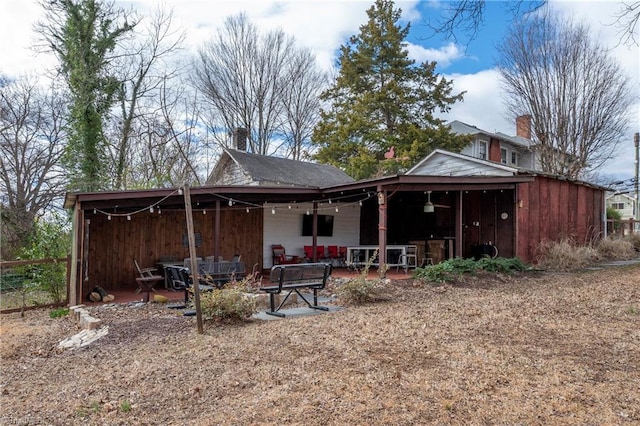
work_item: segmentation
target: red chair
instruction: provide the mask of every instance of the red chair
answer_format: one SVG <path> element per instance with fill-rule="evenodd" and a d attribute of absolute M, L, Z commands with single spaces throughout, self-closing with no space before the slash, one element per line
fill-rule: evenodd
<path fill-rule="evenodd" d="M 271 246 L 272 248 L 272 261 L 273 265 L 282 264 L 295 264 L 300 262 L 299 256 L 291 255 L 287 255 L 284 247 L 280 244 L 275 244 Z"/>
<path fill-rule="evenodd" d="M 338 246 L 336 245 L 330 245 L 328 246 L 327 247 L 328 257 L 333 260 L 334 259 L 338 259 L 339 257 Z"/>
<path fill-rule="evenodd" d="M 325 259 L 325 247 L 323 246 L 317 246 L 316 249 L 316 261 L 320 261 L 321 259 Z"/>
<path fill-rule="evenodd" d="M 347 252 L 347 247 L 345 246 L 341 246 L 338 248 L 339 260 L 339 265 L 342 266 L 346 266 Z"/>
<path fill-rule="evenodd" d="M 313 247 L 311 246 L 305 246 L 307 245 L 303 246 L 303 247 L 305 259 L 307 261 L 312 261 L 313 257 Z"/>

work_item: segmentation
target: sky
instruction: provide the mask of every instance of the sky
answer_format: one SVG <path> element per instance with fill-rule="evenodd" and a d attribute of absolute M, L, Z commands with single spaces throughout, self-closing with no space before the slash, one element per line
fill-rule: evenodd
<path fill-rule="evenodd" d="M 453 106 L 450 112 L 441 117 L 449 121 L 458 120 L 485 130 L 515 135 L 515 126 L 503 104 L 498 74 L 493 64 L 496 56 L 495 44 L 500 41 L 512 20 L 501 1 L 487 1 L 485 23 L 476 39 L 469 42 L 464 36 L 451 41 L 432 35 L 426 23 L 431 18 L 437 17 L 447 5 L 447 1 L 396 1 L 395 6 L 402 9 L 401 24 L 411 23 L 411 31 L 406 41 L 410 57 L 418 62 L 437 61 L 436 72 L 453 81 L 454 93 L 465 91 L 464 101 Z M 243 12 L 262 30 L 280 28 L 286 33 L 295 37 L 299 46 L 310 47 L 315 53 L 319 65 L 329 70 L 335 63 L 339 47 L 367 21 L 366 11 L 373 4 L 373 0 L 298 0 L 294 1 L 240 0 L 146 0 L 118 1 L 115 6 L 134 9 L 142 14 L 148 13 L 160 6 L 173 10 L 176 24 L 187 34 L 184 54 L 189 55 L 213 36 L 225 18 Z M 608 48 L 631 80 L 633 93 L 635 97 L 628 134 L 621 142 L 617 156 L 598 171 L 602 176 L 614 180 L 630 179 L 635 175 L 633 134 L 640 131 L 640 48 L 620 45 L 617 29 L 612 23 L 620 5 L 618 1 L 565 1 L 549 1 L 552 8 L 589 24 L 600 44 Z M 32 27 L 43 15 L 37 0 L 0 0 L 0 74 L 11 76 L 40 73 L 44 69 L 53 69 L 57 63 L 52 56 L 36 52 L 31 48 L 37 39 Z"/>

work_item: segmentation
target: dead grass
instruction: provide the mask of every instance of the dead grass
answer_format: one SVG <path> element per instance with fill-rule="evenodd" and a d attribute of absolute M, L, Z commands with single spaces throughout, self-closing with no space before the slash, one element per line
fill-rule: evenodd
<path fill-rule="evenodd" d="M 633 244 L 629 239 L 613 238 L 609 238 L 598 241 L 596 248 L 601 258 L 609 260 L 626 260 L 636 258 L 637 254 Z"/>
<path fill-rule="evenodd" d="M 195 319 L 153 303 L 140 308 L 122 306 L 92 308 L 92 313 L 111 327 L 108 336 L 76 352 L 55 350 L 58 341 L 76 332 L 70 318 L 50 319 L 47 311 L 28 312 L 23 320 L 16 313 L 2 316 L 0 424 L 141 424 L 196 425 L 231 424 L 452 424 L 456 425 L 521 424 L 536 425 L 637 424 L 640 420 L 640 266 L 577 273 L 525 273 L 514 277 L 483 274 L 436 288 L 409 280 L 389 283 L 391 297 L 383 302 L 349 307 L 333 314 L 236 325 L 207 323 L 204 336 L 196 333 Z"/>
<path fill-rule="evenodd" d="M 537 266 L 543 269 L 553 271 L 571 271 L 580 269 L 599 261 L 602 259 L 597 249 L 591 246 L 579 245 L 569 239 L 563 239 L 560 241 L 550 241 L 541 243 L 538 249 L 538 259 Z"/>

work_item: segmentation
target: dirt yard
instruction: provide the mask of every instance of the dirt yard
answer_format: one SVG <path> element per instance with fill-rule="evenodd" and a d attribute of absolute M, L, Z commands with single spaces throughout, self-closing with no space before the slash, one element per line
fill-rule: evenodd
<path fill-rule="evenodd" d="M 640 424 L 640 265 L 573 274 L 530 273 L 516 277 L 489 276 L 471 277 L 457 284 L 434 287 L 406 280 L 390 283 L 387 301 L 321 315 L 273 321 L 255 321 L 239 325 L 205 323 L 205 334 L 198 335 L 195 317 L 185 317 L 163 305 L 93 307 L 90 312 L 110 327 L 108 335 L 84 348 L 73 350 L 57 349 L 58 342 L 78 331 L 72 318 L 50 319 L 47 310 L 1 316 L 0 425 L 97 425 L 213 425 L 224 424 L 385 425 L 442 424 L 465 425 L 523 424 L 530 425 Z"/>

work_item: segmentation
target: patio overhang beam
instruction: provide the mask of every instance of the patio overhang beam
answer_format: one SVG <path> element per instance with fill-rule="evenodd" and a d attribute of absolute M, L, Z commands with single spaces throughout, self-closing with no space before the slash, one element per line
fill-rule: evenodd
<path fill-rule="evenodd" d="M 208 207 L 218 201 L 231 199 L 255 204 L 270 203 L 307 202 L 317 199 L 320 195 L 320 191 L 316 188 L 266 187 L 252 187 L 229 186 L 225 187 L 200 187 L 190 188 L 192 200 Z M 164 208 L 182 208 L 184 204 L 184 198 L 176 189 L 130 191 L 118 191 L 94 193 L 84 193 L 68 194 L 65 203 L 65 207 L 71 208 L 76 202 L 80 203 L 83 210 L 99 209 L 104 210 L 117 208 L 123 210 L 140 208 L 160 203 Z"/>
<path fill-rule="evenodd" d="M 412 184 L 394 185 L 384 188 L 390 191 L 404 191 L 406 192 L 431 190 L 432 191 L 459 191 L 492 190 L 511 189 L 515 189 L 516 184 L 511 184 L 506 183 L 502 184 L 492 184 L 464 185 L 460 184 L 456 185 L 428 184 Z"/>
<path fill-rule="evenodd" d="M 474 188 L 479 189 L 503 189 L 514 188 L 516 184 L 534 181 L 534 176 L 527 175 L 505 176 L 432 176 L 410 175 L 397 175 L 371 180 L 365 180 L 347 184 L 340 185 L 328 188 L 323 188 L 322 192 L 325 194 L 362 192 L 375 191 L 379 188 L 383 188 L 389 190 L 403 190 L 412 186 L 410 185 L 419 185 L 422 191 L 427 186 L 437 188 L 432 190 L 462 190 Z"/>

